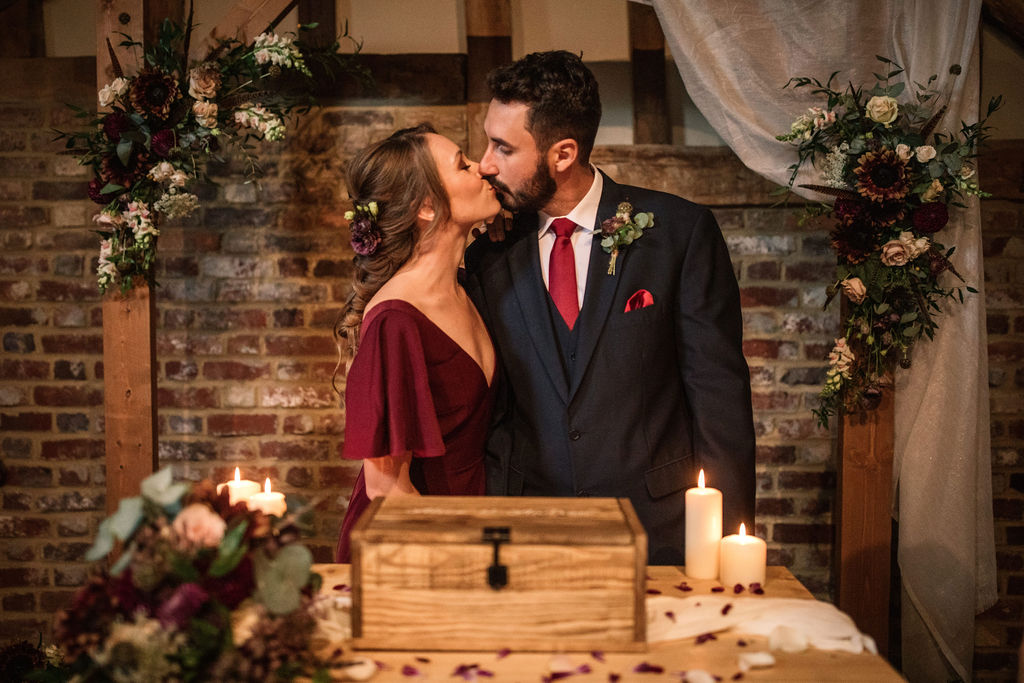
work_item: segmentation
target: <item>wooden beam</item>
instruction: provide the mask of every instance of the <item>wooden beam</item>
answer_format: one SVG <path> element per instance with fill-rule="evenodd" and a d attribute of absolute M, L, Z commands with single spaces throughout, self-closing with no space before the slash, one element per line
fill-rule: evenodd
<path fill-rule="evenodd" d="M 103 319 L 104 391 L 106 456 L 107 513 L 113 513 L 122 498 L 138 495 L 141 481 L 157 469 L 157 459 L 155 383 L 155 302 L 148 285 L 140 279 L 126 295 L 112 289 L 105 295 L 102 303 Z"/>
<path fill-rule="evenodd" d="M 511 37 L 511 12 L 509 0 L 466 0 L 465 9 L 467 40 L 467 122 L 468 156 L 478 161 L 486 150 L 487 140 L 483 130 L 483 124 L 490 98 L 486 83 L 487 74 L 494 68 L 512 62 Z"/>
<path fill-rule="evenodd" d="M 837 581 L 838 607 L 852 617 L 859 628 L 873 637 L 882 656 L 887 655 L 889 642 L 890 595 L 892 539 L 892 477 L 894 442 L 894 391 L 889 387 L 883 391 L 882 401 L 876 410 L 860 415 L 844 415 L 840 423 L 839 435 L 840 463 L 838 480 L 837 527 Z"/>
<path fill-rule="evenodd" d="M 1001 31 L 1014 42 L 1019 49 L 1024 49 L 1024 2 L 1020 0 L 983 0 L 982 11 L 982 17 L 984 21 L 993 25 Z"/>
<path fill-rule="evenodd" d="M 235 38 L 247 43 L 278 22 L 297 4 L 298 0 L 236 0 L 235 4 L 230 8 L 221 20 L 204 39 L 194 40 L 190 49 L 190 60 L 203 60 L 218 44 L 218 39 Z"/>
<path fill-rule="evenodd" d="M 0 22 L 6 28 L 4 40 L 0 42 L 0 57 L 13 57 L 17 58 L 46 56 L 43 11 L 42 3 L 32 0 L 16 0 L 12 2 L 0 3 Z"/>
<path fill-rule="evenodd" d="M 627 2 L 631 54 L 633 109 L 634 113 L 634 144 L 671 144 L 671 126 L 668 110 L 666 90 L 665 41 L 654 7 L 633 2 Z"/>
<path fill-rule="evenodd" d="M 185 23 L 185 0 L 145 0 L 144 14 L 143 21 L 144 25 L 143 42 L 147 47 L 155 43 L 159 34 L 159 29 L 165 19 L 169 19 L 181 25 Z"/>
<path fill-rule="evenodd" d="M 303 38 L 310 44 L 316 46 L 329 46 L 333 44 L 338 36 L 336 14 L 336 7 L 335 0 L 298 0 L 298 22 L 302 25 L 316 23 L 317 27 L 303 32 Z"/>
<path fill-rule="evenodd" d="M 118 47 L 123 38 L 120 33 L 131 35 L 133 39 L 141 41 L 144 35 L 144 0 L 96 0 L 97 8 L 96 26 L 97 84 L 98 89 L 116 78 L 107 46 L 108 39 L 121 67 L 130 73 L 134 73 L 137 65 L 141 60 L 141 55 L 137 55 L 132 49 Z"/>

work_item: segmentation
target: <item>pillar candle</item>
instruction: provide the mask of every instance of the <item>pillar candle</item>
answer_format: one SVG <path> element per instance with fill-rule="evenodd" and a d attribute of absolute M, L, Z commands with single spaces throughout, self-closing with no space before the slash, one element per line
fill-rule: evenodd
<path fill-rule="evenodd" d="M 250 510 L 260 510 L 265 514 L 283 517 L 287 509 L 285 498 L 283 494 L 278 492 L 272 492 L 269 477 L 265 482 L 264 492 L 257 493 L 253 495 L 248 499 L 247 504 Z"/>
<path fill-rule="evenodd" d="M 738 534 L 727 536 L 721 540 L 721 571 L 720 582 L 727 587 L 731 587 L 737 584 L 747 587 L 753 583 L 764 584 L 766 575 L 766 542 L 760 538 L 746 535 L 745 525 L 741 524 Z"/>
<path fill-rule="evenodd" d="M 229 500 L 231 505 L 241 502 L 245 502 L 254 494 L 259 493 L 260 489 L 258 482 L 250 480 L 242 480 L 240 477 L 240 470 L 236 466 L 234 476 L 234 480 L 230 480 L 217 486 L 218 495 L 226 486 L 229 492 Z"/>
<path fill-rule="evenodd" d="M 700 579 L 714 579 L 718 577 L 719 569 L 719 553 L 722 534 L 722 491 L 705 486 L 704 472 L 701 468 L 697 487 L 688 489 L 685 493 L 685 572 L 687 576 Z"/>

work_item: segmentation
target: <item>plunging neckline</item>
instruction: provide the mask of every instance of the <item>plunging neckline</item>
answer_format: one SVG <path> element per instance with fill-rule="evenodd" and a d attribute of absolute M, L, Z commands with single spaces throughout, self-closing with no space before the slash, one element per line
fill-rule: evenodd
<path fill-rule="evenodd" d="M 459 351 L 470 360 L 483 380 L 488 390 L 492 389 L 497 373 L 497 357 L 495 357 L 495 365 L 490 378 L 488 378 L 481 364 L 460 344 L 456 341 L 442 328 L 413 304 L 403 299 L 387 299 L 376 304 L 363 318 L 362 326 L 367 326 L 377 311 L 389 304 L 399 304 L 403 307 L 409 309 L 432 326 Z M 493 349 L 493 343 L 488 334 L 488 339 L 491 343 Z"/>

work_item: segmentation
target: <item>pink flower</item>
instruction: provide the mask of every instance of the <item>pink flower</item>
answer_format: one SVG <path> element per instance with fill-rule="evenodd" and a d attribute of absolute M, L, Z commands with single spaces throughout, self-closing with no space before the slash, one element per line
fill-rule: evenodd
<path fill-rule="evenodd" d="M 898 240 L 891 240 L 881 247 L 881 260 L 884 265 L 894 267 L 903 266 L 909 261 L 909 255 L 905 245 Z"/>
<path fill-rule="evenodd" d="M 845 295 L 854 303 L 859 304 L 866 298 L 866 288 L 864 284 L 859 278 L 853 277 L 842 281 L 842 287 Z"/>
<path fill-rule="evenodd" d="M 182 510 L 175 519 L 172 526 L 175 533 L 190 546 L 199 547 L 214 547 L 218 546 L 223 537 L 226 526 L 226 522 L 207 505 L 200 503 L 193 503 Z"/>

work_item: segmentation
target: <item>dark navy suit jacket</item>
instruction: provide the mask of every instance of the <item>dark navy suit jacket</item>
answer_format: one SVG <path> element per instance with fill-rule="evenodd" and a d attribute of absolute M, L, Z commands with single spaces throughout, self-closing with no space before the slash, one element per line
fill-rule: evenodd
<path fill-rule="evenodd" d="M 602 496 L 629 497 L 648 535 L 649 561 L 653 564 L 682 564 L 684 544 L 684 491 L 696 484 L 699 467 L 704 469 L 709 485 L 724 492 L 723 533 L 735 533 L 741 521 L 753 528 L 755 493 L 754 439 L 748 369 L 742 351 L 742 325 L 738 287 L 723 237 L 710 210 L 673 195 L 615 183 L 605 175 L 596 227 L 615 214 L 618 203 L 629 200 L 636 212 L 653 212 L 655 225 L 619 253 L 614 276 L 607 274 L 609 257 L 595 234 L 574 356 L 563 358 L 540 270 L 536 214 L 518 215 L 508 240 L 495 244 L 485 237 L 471 244 L 466 256 L 469 291 L 489 329 L 502 365 L 505 391 L 499 400 L 487 449 L 488 494 L 497 495 Z M 654 303 L 626 313 L 627 301 L 640 290 L 648 290 Z"/>

